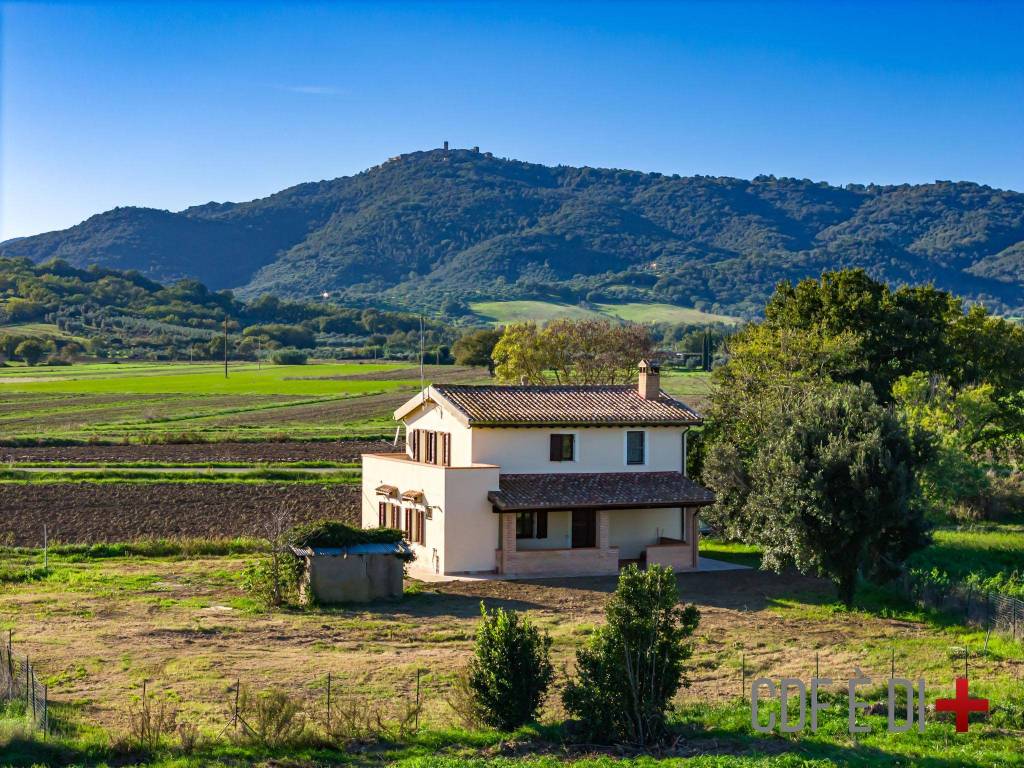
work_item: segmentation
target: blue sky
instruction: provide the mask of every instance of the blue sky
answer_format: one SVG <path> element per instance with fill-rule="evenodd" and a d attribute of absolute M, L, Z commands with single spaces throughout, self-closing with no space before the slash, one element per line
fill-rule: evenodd
<path fill-rule="evenodd" d="M 178 210 L 193 203 L 258 198 L 296 183 L 355 173 L 398 153 L 439 146 L 443 140 L 540 163 L 621 167 L 670 173 L 750 176 L 766 173 L 828 181 L 892 183 L 963 179 L 1024 191 L 1024 61 L 1021 56 L 1024 3 L 771 3 L 707 2 L 664 4 L 311 3 L 2 3 L 0 105 L 0 239 L 70 226 L 94 213 L 127 203 Z"/>

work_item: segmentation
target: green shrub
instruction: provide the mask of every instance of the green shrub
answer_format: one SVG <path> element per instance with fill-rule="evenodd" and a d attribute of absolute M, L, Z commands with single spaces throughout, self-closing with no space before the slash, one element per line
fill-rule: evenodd
<path fill-rule="evenodd" d="M 692 653 L 692 646 L 685 641 L 696 629 L 700 616 L 693 606 L 680 606 L 676 577 L 670 569 L 655 565 L 644 571 L 631 564 L 621 573 L 617 588 L 606 609 L 607 625 L 598 629 L 585 647 L 578 649 L 576 676 L 563 691 L 563 701 L 568 711 L 580 720 L 592 740 L 615 740 L 642 745 L 656 741 L 665 735 L 667 708 L 683 680 L 683 663 Z"/>
<path fill-rule="evenodd" d="M 274 352 L 271 357 L 272 362 L 279 365 L 305 365 L 308 360 L 308 356 L 305 352 L 295 349 L 282 349 Z"/>
<path fill-rule="evenodd" d="M 248 563 L 242 570 L 241 583 L 243 590 L 268 607 L 277 607 L 298 601 L 300 561 L 289 553 L 274 551 Z"/>
<path fill-rule="evenodd" d="M 239 734 L 242 741 L 272 748 L 291 746 L 301 742 L 306 732 L 306 719 L 301 703 L 282 689 L 272 688 L 255 694 L 243 687 L 239 693 L 238 713 L 244 725 Z"/>
<path fill-rule="evenodd" d="M 553 669 L 549 658 L 551 639 L 546 633 L 542 633 L 526 618 L 500 608 L 491 613 L 481 604 L 482 620 L 477 632 L 475 652 L 469 668 L 468 682 L 479 718 L 484 724 L 508 731 L 513 730 L 533 720 L 553 679 Z"/>
<path fill-rule="evenodd" d="M 397 543 L 403 540 L 404 535 L 402 531 L 396 529 L 382 528 L 365 529 L 354 527 L 340 521 L 322 520 L 296 526 L 287 534 L 288 542 L 297 547 L 342 547 L 374 543 Z"/>

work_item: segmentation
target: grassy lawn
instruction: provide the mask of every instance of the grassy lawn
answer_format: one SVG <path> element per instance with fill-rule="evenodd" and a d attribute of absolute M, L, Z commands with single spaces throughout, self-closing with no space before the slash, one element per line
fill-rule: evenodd
<path fill-rule="evenodd" d="M 936 567 L 958 580 L 963 580 L 970 572 L 989 577 L 1000 571 L 1024 571 L 1024 524 L 988 524 L 955 528 L 941 528 L 933 531 L 933 542 L 931 546 L 911 557 L 910 565 L 928 569 Z"/>
<path fill-rule="evenodd" d="M 338 752 L 313 743 L 279 753 L 210 740 L 194 758 L 158 757 L 164 765 L 204 765 L 288 756 L 290 766 L 340 762 L 439 765 L 475 758 L 494 764 L 557 765 L 565 758 L 596 765 L 609 760 L 593 748 L 564 751 L 563 712 L 556 694 L 544 706 L 541 726 L 511 738 L 485 731 L 465 732 L 449 704 L 454 672 L 469 660 L 481 601 L 526 612 L 552 637 L 555 668 L 571 667 L 576 648 L 603 622 L 603 607 L 616 581 L 610 577 L 508 582 L 484 581 L 429 584 L 409 580 L 405 599 L 369 606 L 265 611 L 240 589 L 242 568 L 249 558 L 245 542 L 200 546 L 193 541 L 178 549 L 146 545 L 56 548 L 44 570 L 38 550 L 0 551 L 11 571 L 32 574 L 20 582 L 12 577 L 0 592 L 0 629 L 13 629 L 16 651 L 30 655 L 49 687 L 67 736 L 48 747 L 26 740 L 0 718 L 0 754 L 25 764 L 46 762 L 44 749 L 66 749 L 81 762 L 115 761 L 107 745 L 127 730 L 129 706 L 146 679 L 150 691 L 173 697 L 181 721 L 195 723 L 211 740 L 226 724 L 235 679 L 256 690 L 281 685 L 300 698 L 313 725 L 324 714 L 326 674 L 332 674 L 335 707 L 377 708 L 393 724 L 415 696 L 418 676 L 422 706 L 420 728 L 370 750 Z M 875 681 L 864 693 L 868 702 L 878 696 L 894 651 L 898 673 L 928 678 L 928 698 L 950 695 L 963 648 L 982 649 L 984 634 L 872 594 L 851 612 L 836 606 L 831 587 L 813 578 L 746 572 L 682 574 L 678 580 L 683 599 L 698 606 L 702 615 L 687 673 L 691 685 L 679 693 L 675 718 L 683 756 L 700 755 L 692 765 L 886 765 L 925 762 L 934 766 L 1020 764 L 1021 725 L 973 723 L 969 735 L 955 735 L 950 724 L 931 717 L 926 734 L 884 734 L 884 715 L 871 716 L 872 732 L 854 741 L 845 730 L 844 681 L 857 667 Z M 836 704 L 816 736 L 762 736 L 751 731 L 741 675 L 810 678 L 817 657 L 822 675 L 835 678 Z M 1024 706 L 1020 645 L 992 636 L 985 653 L 972 656 L 971 691 L 1005 707 Z"/>
<path fill-rule="evenodd" d="M 595 309 L 560 303 L 531 300 L 473 302 L 470 306 L 474 313 L 496 324 L 503 324 L 533 320 L 542 323 L 555 319 L 603 319 L 614 318 L 642 323 L 664 322 L 673 323 L 738 323 L 738 319 L 731 316 L 708 313 L 695 309 L 660 303 L 597 304 Z"/>

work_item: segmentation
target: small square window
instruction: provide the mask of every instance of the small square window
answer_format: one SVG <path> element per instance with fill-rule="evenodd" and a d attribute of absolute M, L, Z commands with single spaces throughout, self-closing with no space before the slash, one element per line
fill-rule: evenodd
<path fill-rule="evenodd" d="M 629 465 L 641 465 L 645 464 L 645 433 L 642 431 L 628 431 L 626 434 L 626 463 Z"/>
<path fill-rule="evenodd" d="M 550 434 L 550 461 L 575 461 L 575 435 L 571 433 Z"/>

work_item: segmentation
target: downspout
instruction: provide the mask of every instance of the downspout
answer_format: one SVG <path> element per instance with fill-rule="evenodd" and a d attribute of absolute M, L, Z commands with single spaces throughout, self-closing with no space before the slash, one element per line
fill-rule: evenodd
<path fill-rule="evenodd" d="M 691 428 L 687 426 L 682 433 L 682 474 L 684 477 L 688 476 L 687 470 L 688 462 L 688 433 Z"/>

